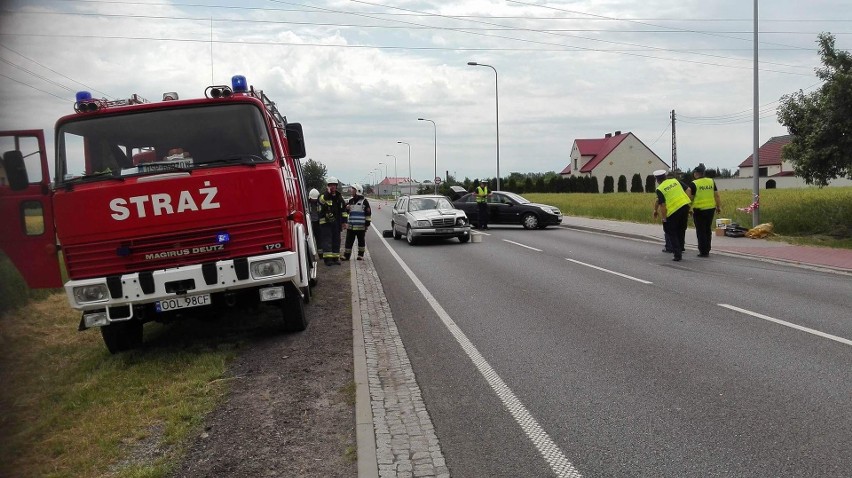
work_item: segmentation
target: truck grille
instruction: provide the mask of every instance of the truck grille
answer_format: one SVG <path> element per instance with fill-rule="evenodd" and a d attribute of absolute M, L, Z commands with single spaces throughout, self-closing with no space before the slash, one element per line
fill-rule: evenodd
<path fill-rule="evenodd" d="M 431 223 L 433 227 L 450 227 L 454 226 L 456 218 L 453 216 L 449 217 L 444 217 L 432 219 Z"/>
<path fill-rule="evenodd" d="M 84 244 L 64 247 L 63 250 L 70 278 L 79 279 L 117 275 L 148 270 L 154 270 L 265 253 L 264 246 L 276 243 L 286 247 L 282 219 L 264 221 L 183 231 L 177 233 L 143 237 L 120 241 L 110 241 Z M 229 240 L 219 250 L 216 239 L 217 234 L 225 232 L 229 235 Z"/>

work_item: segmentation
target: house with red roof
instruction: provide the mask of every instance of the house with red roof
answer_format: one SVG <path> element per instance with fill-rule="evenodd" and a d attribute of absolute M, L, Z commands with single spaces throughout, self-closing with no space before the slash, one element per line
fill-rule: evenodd
<path fill-rule="evenodd" d="M 615 181 L 623 174 L 629 182 L 634 174 L 638 173 L 643 179 L 657 169 L 669 169 L 667 164 L 631 132 L 623 133 L 619 130 L 613 133 L 607 133 L 603 138 L 585 139 L 575 139 L 571 150 L 570 163 L 560 174 L 564 177 L 579 176 L 595 176 L 602 180 L 607 176 L 611 176 Z"/>
<path fill-rule="evenodd" d="M 406 177 L 386 177 L 376 186 L 376 193 L 381 196 L 388 196 L 392 195 L 397 191 L 403 194 L 416 194 L 420 184 Z"/>
<path fill-rule="evenodd" d="M 792 135 L 785 135 L 771 138 L 758 149 L 759 173 L 759 177 L 772 177 L 795 176 L 794 168 L 791 162 L 782 160 L 781 154 L 783 147 L 790 143 L 792 139 Z M 753 170 L 753 153 L 739 165 L 739 177 L 754 177 Z"/>

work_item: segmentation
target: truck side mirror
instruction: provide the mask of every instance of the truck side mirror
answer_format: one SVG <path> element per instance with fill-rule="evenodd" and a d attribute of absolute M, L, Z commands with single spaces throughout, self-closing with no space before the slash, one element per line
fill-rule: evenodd
<path fill-rule="evenodd" d="M 20 191 L 26 189 L 29 184 L 28 176 L 22 153 L 18 150 L 4 152 L 2 160 L 4 168 L 9 182 L 10 188 L 14 191 Z"/>
<path fill-rule="evenodd" d="M 286 135 L 288 144 L 289 152 L 292 157 L 300 159 L 306 157 L 306 151 L 302 127 L 300 123 L 288 123 L 286 126 Z"/>

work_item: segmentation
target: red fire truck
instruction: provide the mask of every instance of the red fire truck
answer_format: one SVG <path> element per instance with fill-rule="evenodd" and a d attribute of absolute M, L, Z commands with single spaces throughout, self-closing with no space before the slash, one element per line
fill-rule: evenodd
<path fill-rule="evenodd" d="M 316 247 L 310 220 L 306 218 L 307 194 L 299 159 L 306 156 L 301 124 L 288 122 L 264 92 L 248 86 L 245 77 L 234 76 L 231 85 L 206 87 L 204 98 L 181 100 L 175 92 L 165 93 L 162 102 L 149 102 L 136 95 L 124 100 L 93 99 L 87 92 L 78 92 L 73 114 L 59 119 L 55 129 L 55 180 L 50 181 L 44 135 L 38 130 L 1 132 L 0 139 L 3 154 L 0 172 L 0 246 L 32 288 L 61 287 L 60 264 L 64 265 L 64 288 L 71 306 L 82 312 L 79 330 L 99 327 L 108 350 L 114 353 L 141 346 L 143 322 L 168 320 L 198 311 L 198 307 L 214 308 L 254 302 L 280 303 L 285 328 L 296 332 L 308 326 L 303 305 L 310 300 L 311 287 L 316 281 Z"/>

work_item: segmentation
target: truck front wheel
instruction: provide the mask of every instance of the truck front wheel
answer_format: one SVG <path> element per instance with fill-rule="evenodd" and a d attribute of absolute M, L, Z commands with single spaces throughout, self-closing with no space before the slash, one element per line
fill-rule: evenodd
<path fill-rule="evenodd" d="M 303 299 L 298 288 L 292 283 L 288 282 L 285 286 L 285 296 L 282 306 L 284 325 L 285 330 L 289 332 L 295 332 L 304 331 L 307 327 L 307 317 L 305 313 Z"/>
<path fill-rule="evenodd" d="M 116 322 L 100 328 L 103 340 L 110 353 L 114 354 L 134 349 L 141 347 L 143 340 L 143 323 L 137 319 L 131 319 L 123 322 Z"/>

